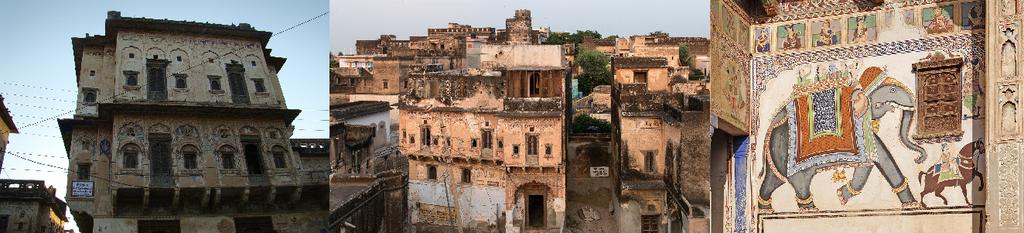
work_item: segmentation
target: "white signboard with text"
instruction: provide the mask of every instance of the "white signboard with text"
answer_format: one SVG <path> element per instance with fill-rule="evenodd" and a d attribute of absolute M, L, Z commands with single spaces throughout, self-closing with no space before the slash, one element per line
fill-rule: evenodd
<path fill-rule="evenodd" d="M 603 166 L 605 167 L 590 167 L 590 177 L 608 177 L 609 175 L 609 167 Z"/>
<path fill-rule="evenodd" d="M 93 181 L 72 181 L 72 185 L 71 196 L 74 197 L 93 197 L 94 185 Z"/>

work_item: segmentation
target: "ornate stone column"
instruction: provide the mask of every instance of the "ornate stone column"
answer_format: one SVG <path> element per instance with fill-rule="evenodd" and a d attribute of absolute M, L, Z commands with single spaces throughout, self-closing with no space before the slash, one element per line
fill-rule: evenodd
<path fill-rule="evenodd" d="M 986 50 L 987 72 L 985 84 L 986 128 L 985 134 L 987 146 L 986 171 L 986 232 L 1020 232 L 1024 229 L 1021 224 L 1022 218 L 1021 204 L 1022 198 L 1020 194 L 1022 169 L 1021 162 L 1022 146 L 1021 107 L 1019 91 L 1021 84 L 1020 74 L 1022 70 L 1020 64 L 1021 58 L 1020 54 L 1021 24 L 1020 3 L 1016 0 L 986 0 Z"/>

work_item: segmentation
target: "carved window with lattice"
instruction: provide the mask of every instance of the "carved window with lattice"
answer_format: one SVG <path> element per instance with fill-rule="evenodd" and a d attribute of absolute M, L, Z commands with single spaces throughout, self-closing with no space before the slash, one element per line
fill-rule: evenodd
<path fill-rule="evenodd" d="M 938 140 L 950 138 L 959 138 L 963 133 L 961 121 L 962 105 L 962 86 L 961 71 L 963 63 L 962 58 L 954 58 L 946 59 L 941 56 L 932 55 L 932 59 L 913 64 L 917 79 L 917 104 L 916 108 L 917 120 L 917 133 L 912 138 L 922 140 Z"/>
<path fill-rule="evenodd" d="M 122 150 L 123 164 L 123 168 L 128 169 L 136 169 L 138 164 L 139 151 L 140 151 L 139 147 L 134 144 L 129 144 L 124 146 Z"/>
<path fill-rule="evenodd" d="M 195 146 L 191 145 L 187 145 L 182 147 L 181 152 L 183 161 L 183 165 L 184 169 L 198 169 L 198 150 Z"/>

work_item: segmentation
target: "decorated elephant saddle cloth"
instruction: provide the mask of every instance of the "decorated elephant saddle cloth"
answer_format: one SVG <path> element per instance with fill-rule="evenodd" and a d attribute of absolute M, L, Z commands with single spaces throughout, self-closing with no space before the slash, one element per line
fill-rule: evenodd
<path fill-rule="evenodd" d="M 823 166 L 836 166 L 854 164 L 861 164 L 868 161 L 868 155 L 860 148 L 864 148 L 863 133 L 863 118 L 854 117 L 853 110 L 853 87 L 839 83 L 820 82 L 807 88 L 798 89 L 793 99 L 786 107 L 788 124 L 790 130 L 788 171 L 789 175 L 809 168 Z"/>

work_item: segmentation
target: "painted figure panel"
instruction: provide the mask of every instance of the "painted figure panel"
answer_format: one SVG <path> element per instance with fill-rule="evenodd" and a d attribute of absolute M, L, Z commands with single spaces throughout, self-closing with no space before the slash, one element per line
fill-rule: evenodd
<path fill-rule="evenodd" d="M 875 15 L 862 15 L 864 16 L 849 17 L 847 23 L 849 43 L 854 44 L 872 42 L 877 39 L 877 23 Z"/>
<path fill-rule="evenodd" d="M 961 13 L 961 25 L 964 30 L 979 29 L 983 29 L 985 22 L 985 3 L 978 1 L 980 2 L 969 2 L 962 4 Z"/>
<path fill-rule="evenodd" d="M 803 43 L 804 38 L 805 26 L 803 23 L 795 23 L 797 24 L 783 25 L 778 27 L 777 30 L 778 41 L 782 44 L 782 50 L 796 50 L 804 48 Z"/>
<path fill-rule="evenodd" d="M 842 30 L 842 26 L 839 19 L 834 19 L 832 20 L 828 20 L 813 22 L 810 25 L 812 43 L 813 47 L 824 47 L 836 45 L 840 43 L 841 34 Z"/>
<path fill-rule="evenodd" d="M 771 51 L 771 32 L 770 28 L 760 28 L 754 30 L 755 46 L 755 51 L 758 53 L 766 53 Z"/>
<path fill-rule="evenodd" d="M 950 33 L 954 31 L 955 25 L 952 20 L 953 10 L 953 5 L 947 5 L 945 6 L 937 6 L 935 7 L 922 9 L 921 14 L 923 25 L 928 34 L 937 34 Z"/>

